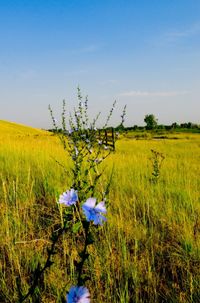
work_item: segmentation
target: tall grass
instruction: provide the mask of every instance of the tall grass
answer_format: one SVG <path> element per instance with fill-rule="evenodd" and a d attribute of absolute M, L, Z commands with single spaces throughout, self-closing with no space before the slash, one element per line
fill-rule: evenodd
<path fill-rule="evenodd" d="M 194 134 L 186 139 L 184 133 L 184 138 L 177 140 L 136 140 L 123 138 L 117 142 L 116 151 L 109 159 L 104 162 L 105 169 L 104 182 L 114 170 L 109 200 L 111 201 L 108 216 L 108 221 L 97 236 L 96 246 L 91 247 L 93 259 L 89 259 L 88 268 L 91 278 L 88 282 L 93 302 L 121 303 L 128 302 L 199 302 L 200 294 L 200 203 L 200 173 L 199 169 L 200 151 L 200 136 Z M 62 216 L 56 202 L 60 193 L 70 186 L 71 178 L 69 170 L 70 161 L 55 135 L 40 131 L 24 129 L 13 133 L 5 126 L 1 128 L 0 139 L 0 214 L 1 229 L 0 234 L 0 302 L 17 302 L 20 286 L 25 294 L 28 290 L 33 272 L 39 261 L 45 260 L 46 249 L 51 231 L 61 224 Z M 59 254 L 55 255 L 55 262 L 51 269 L 45 273 L 40 282 L 41 302 L 61 302 L 62 295 L 66 293 L 66 288 L 73 283 L 74 260 L 77 256 L 74 251 L 70 251 L 67 244 L 68 238 L 63 236 L 58 247 Z M 160 170 L 160 174 L 156 183 L 152 182 L 152 170 L 151 149 L 161 152 L 165 157 Z"/>

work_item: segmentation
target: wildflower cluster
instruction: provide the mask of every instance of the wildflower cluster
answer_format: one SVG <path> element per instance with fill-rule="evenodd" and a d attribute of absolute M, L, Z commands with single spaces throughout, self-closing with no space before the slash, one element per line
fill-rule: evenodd
<path fill-rule="evenodd" d="M 72 184 L 70 189 L 60 195 L 58 202 L 60 205 L 67 206 L 63 209 L 64 215 L 64 225 L 69 233 L 72 231 L 76 239 L 76 248 L 80 257 L 75 263 L 76 271 L 77 286 L 73 286 L 70 290 L 67 298 L 69 302 L 90 302 L 79 299 L 70 301 L 73 296 L 79 298 L 82 293 L 84 298 L 86 288 L 81 288 L 85 281 L 91 278 L 84 273 L 84 278 L 82 274 L 84 265 L 89 257 L 88 246 L 94 244 L 94 235 L 95 231 L 94 227 L 102 226 L 105 221 L 107 220 L 105 216 L 107 212 L 106 205 L 108 202 L 108 195 L 111 181 L 107 182 L 104 189 L 102 182 L 100 187 L 99 182 L 102 177 L 102 170 L 100 166 L 103 161 L 111 154 L 112 150 L 106 143 L 104 134 L 115 108 L 116 102 L 114 102 L 101 131 L 97 129 L 96 124 L 99 118 L 100 112 L 91 123 L 88 114 L 88 99 L 83 100 L 80 90 L 78 88 L 78 108 L 74 110 L 69 119 L 69 130 L 67 130 L 64 116 L 65 110 L 65 103 L 63 103 L 62 127 L 63 131 L 61 138 L 64 147 L 68 152 L 71 157 L 73 165 L 71 170 L 72 174 Z M 81 249 L 77 247 L 77 243 L 81 243 L 80 245 Z"/>
<path fill-rule="evenodd" d="M 63 147 L 71 158 L 71 169 L 68 173 L 68 183 L 71 183 L 70 189 L 67 190 L 60 195 L 57 201 L 61 215 L 61 221 L 60 228 L 53 231 L 51 239 L 52 244 L 50 248 L 47 248 L 47 259 L 45 264 L 36 270 L 33 283 L 25 296 L 21 295 L 20 303 L 34 294 L 35 290 L 39 285 L 40 278 L 44 271 L 53 264 L 53 256 L 57 253 L 56 248 L 61 236 L 68 235 L 66 240 L 70 251 L 75 249 L 77 258 L 73 260 L 74 265 L 73 276 L 70 270 L 70 265 L 66 270 L 72 278 L 74 286 L 71 286 L 66 297 L 66 303 L 90 303 L 90 294 L 87 288 L 84 286 L 87 280 L 90 280 L 90 276 L 87 272 L 86 264 L 90 254 L 87 247 L 94 244 L 95 233 L 100 226 L 101 228 L 106 219 L 108 201 L 108 196 L 111 182 L 111 178 L 106 182 L 103 178 L 103 170 L 101 166 L 102 162 L 111 154 L 112 150 L 106 143 L 107 142 L 104 137 L 100 135 L 100 131 L 96 128 L 96 124 L 100 115 L 99 113 L 90 123 L 88 112 L 88 103 L 87 96 L 84 102 L 79 88 L 78 90 L 78 107 L 74 109 L 73 113 L 69 113 L 69 120 L 67 126 L 66 119 L 65 101 L 63 101 L 62 122 L 62 129 L 58 128 L 56 119 L 54 117 L 52 109 L 49 107 L 56 135 L 60 137 Z M 102 128 L 103 134 L 107 127 L 115 107 L 115 101 Z M 56 160 L 59 165 L 60 163 Z"/>
<path fill-rule="evenodd" d="M 96 199 L 91 197 L 86 200 L 87 201 L 82 204 L 82 213 L 83 213 L 85 217 L 87 222 L 93 222 L 94 225 L 102 225 L 105 220 L 106 222 L 106 218 L 101 214 L 106 214 L 107 212 L 105 204 L 105 202 L 103 201 L 96 204 Z M 90 296 L 89 292 L 86 287 L 80 286 L 72 286 L 69 291 L 67 295 L 67 303 L 73 303 L 77 302 L 82 303 L 89 303 L 90 301 Z M 58 201 L 58 203 L 63 205 L 67 207 L 75 207 L 78 202 L 78 193 L 74 189 L 70 189 L 65 192 L 61 195 Z M 82 256 L 83 256 L 81 262 L 79 263 L 80 267 L 77 267 L 79 274 L 79 282 L 81 282 L 82 281 L 81 274 L 84 262 L 85 262 L 87 256 L 86 254 L 86 250 L 87 246 L 89 243 L 86 237 L 84 250 Z M 89 226 L 87 226 L 86 230 L 86 234 L 88 238 L 89 232 Z"/>
<path fill-rule="evenodd" d="M 67 296 L 67 302 L 90 302 L 88 289 L 83 286 L 86 280 L 91 279 L 86 274 L 84 267 L 85 263 L 89 257 L 88 246 L 94 244 L 94 227 L 102 226 L 105 221 L 107 220 L 105 216 L 107 212 L 105 201 L 109 191 L 109 183 L 103 190 L 98 186 L 99 181 L 102 176 L 102 172 L 99 166 L 110 154 L 112 150 L 104 143 L 104 138 L 99 137 L 99 132 L 96 127 L 96 123 L 99 117 L 99 113 L 90 124 L 88 116 L 88 102 L 86 97 L 84 103 L 79 89 L 78 91 L 78 109 L 74 109 L 74 113 L 70 115 L 69 123 L 70 129 L 66 130 L 66 125 L 63 124 L 63 132 L 61 138 L 64 147 L 68 152 L 72 160 L 72 185 L 70 189 L 60 195 L 58 203 L 62 208 L 63 216 L 64 220 L 63 224 L 67 232 L 72 233 L 76 243 L 76 249 L 78 252 L 79 260 L 76 260 L 74 265 L 76 269 L 74 280 L 77 280 L 77 286 L 71 287 Z M 104 125 L 104 128 L 108 123 L 114 109 L 115 102 Z M 64 114 L 62 122 L 65 123 Z M 73 242 L 70 244 L 74 247 Z M 69 240 L 67 245 L 70 245 Z"/>
<path fill-rule="evenodd" d="M 100 202 L 96 205 L 96 198 L 93 198 L 91 197 L 87 199 L 85 203 L 82 204 L 82 210 L 85 216 L 87 221 L 89 222 L 93 221 L 94 225 L 102 225 L 103 221 L 106 221 L 106 218 L 101 213 L 106 214 L 107 211 L 106 210 L 105 202 L 104 201 Z M 78 200 L 78 196 L 77 191 L 73 190 L 75 189 L 72 189 L 68 190 L 61 195 L 60 196 L 58 203 L 63 204 L 68 207 L 74 205 L 75 205 Z"/>

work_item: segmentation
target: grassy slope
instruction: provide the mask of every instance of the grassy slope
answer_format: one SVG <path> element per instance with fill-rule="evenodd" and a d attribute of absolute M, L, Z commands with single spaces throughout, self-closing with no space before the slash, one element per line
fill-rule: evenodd
<path fill-rule="evenodd" d="M 31 135 L 30 134 L 34 135 L 35 134 L 39 134 L 37 135 L 44 133 L 44 131 L 27 126 L 20 124 L 15 123 L 2 120 L 0 120 L 0 135 L 13 135 L 15 136 L 20 134 L 24 135 L 27 134 Z"/>
<path fill-rule="evenodd" d="M 200 238 L 199 204 L 200 182 L 199 160 L 200 156 L 200 136 L 188 136 L 188 139 L 172 140 L 140 140 L 123 139 L 117 142 L 117 152 L 106 162 L 108 177 L 114 163 L 115 171 L 110 197 L 111 203 L 108 215 L 108 223 L 102 231 L 96 244 L 92 249 L 94 257 L 90 264 L 91 278 L 88 285 L 95 302 L 119 303 L 130 302 L 199 302 L 199 276 L 200 256 L 199 258 Z M 70 186 L 70 173 L 64 171 L 62 167 L 55 162 L 55 158 L 68 169 L 69 162 L 58 140 L 51 134 L 7 123 L 0 121 L 0 134 L 1 138 L 0 153 L 0 220 L 1 224 L 0 241 L 0 257 L 2 261 L 0 267 L 0 288 L 3 292 L 0 296 L 0 302 L 15 302 L 17 297 L 16 276 L 20 277 L 23 293 L 27 289 L 30 283 L 31 272 L 45 257 L 45 249 L 48 244 L 50 232 L 60 223 L 60 214 L 55 202 L 58 194 Z M 76 256 L 74 251 L 69 250 L 66 238 L 60 243 L 59 256 L 55 256 L 55 264 L 41 282 L 42 302 L 61 302 L 60 297 L 73 282 L 73 260 Z M 161 171 L 161 176 L 157 184 L 151 183 L 152 164 L 151 159 L 151 148 L 163 153 L 165 157 Z M 17 134 L 11 138 L 13 133 L 13 127 Z"/>

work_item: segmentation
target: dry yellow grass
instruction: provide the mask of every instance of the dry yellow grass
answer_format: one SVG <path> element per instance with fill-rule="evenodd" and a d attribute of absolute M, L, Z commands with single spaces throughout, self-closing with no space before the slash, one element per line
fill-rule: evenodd
<path fill-rule="evenodd" d="M 200 246 L 200 172 L 199 168 L 200 152 L 200 135 L 179 134 L 179 140 L 138 140 L 122 138 L 117 142 L 116 152 L 105 161 L 106 171 L 103 182 L 107 180 L 114 164 L 114 173 L 110 197 L 110 207 L 108 213 L 108 222 L 101 232 L 92 251 L 92 255 L 88 269 L 92 279 L 87 283 L 95 303 L 128 302 L 199 302 L 200 256 L 199 252 Z M 60 223 L 60 213 L 56 203 L 56 199 L 60 193 L 70 187 L 69 159 L 63 150 L 58 138 L 50 133 L 0 121 L 0 221 L 1 225 L 0 240 L 0 255 L 1 259 L 0 268 L 0 302 L 16 302 L 18 297 L 17 284 L 17 276 L 21 283 L 22 290 L 26 292 L 31 281 L 31 273 L 39 261 L 45 260 L 45 249 L 48 244 L 52 229 Z M 73 266 L 74 252 L 68 250 L 67 239 L 63 239 L 60 244 L 54 265 L 45 275 L 41 285 L 41 292 L 42 302 L 61 302 L 61 297 L 65 294 L 67 287 L 73 283 Z M 151 149 L 161 152 L 165 157 L 160 173 L 160 177 L 156 183 L 152 182 L 152 170 Z M 66 172 L 61 165 L 66 167 Z M 66 265 L 68 269 L 66 274 Z M 55 160 L 59 161 L 60 165 Z"/>

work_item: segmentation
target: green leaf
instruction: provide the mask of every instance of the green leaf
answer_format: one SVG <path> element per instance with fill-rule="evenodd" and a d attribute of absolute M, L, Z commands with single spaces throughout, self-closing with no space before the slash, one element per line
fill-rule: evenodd
<path fill-rule="evenodd" d="M 82 224 L 80 223 L 82 222 L 78 222 L 74 224 L 72 228 L 73 233 L 77 234 Z"/>

